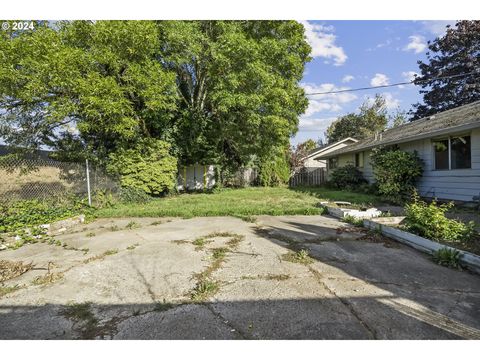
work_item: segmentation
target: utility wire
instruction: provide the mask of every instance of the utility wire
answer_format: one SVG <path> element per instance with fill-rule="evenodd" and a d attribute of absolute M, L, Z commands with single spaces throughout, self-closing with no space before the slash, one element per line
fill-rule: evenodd
<path fill-rule="evenodd" d="M 341 93 L 359 91 L 375 89 L 381 88 L 385 88 L 411 84 L 422 83 L 437 80 L 453 78 L 471 75 L 477 73 L 478 73 L 478 69 L 469 73 L 467 73 L 433 78 L 426 80 L 414 80 L 407 82 L 401 82 L 388 85 L 384 85 L 376 86 L 366 87 L 351 89 L 338 90 L 334 91 L 320 92 L 310 93 L 304 94 L 308 96 L 315 95 L 324 95 Z"/>

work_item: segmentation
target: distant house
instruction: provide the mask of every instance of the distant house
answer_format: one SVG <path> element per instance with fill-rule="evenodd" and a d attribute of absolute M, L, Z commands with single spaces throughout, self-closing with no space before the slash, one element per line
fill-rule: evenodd
<path fill-rule="evenodd" d="M 315 170 L 319 168 L 326 168 L 327 165 L 325 160 L 319 157 L 324 156 L 332 152 L 343 148 L 349 145 L 356 143 L 358 140 L 349 137 L 340 141 L 324 146 L 315 149 L 309 152 L 309 154 L 303 159 L 304 161 L 303 165 L 306 171 L 310 172 Z"/>
<path fill-rule="evenodd" d="M 417 184 L 419 194 L 426 197 L 435 197 L 441 199 L 472 201 L 472 197 L 480 195 L 480 100 L 472 103 L 384 131 L 364 140 L 356 142 L 337 150 L 315 156 L 313 160 L 320 161 L 327 161 L 327 176 L 333 169 L 349 164 L 353 164 L 361 170 L 365 178 L 370 182 L 375 181 L 370 161 L 371 150 L 378 146 L 397 145 L 403 151 L 417 151 L 424 162 L 424 172 Z"/>

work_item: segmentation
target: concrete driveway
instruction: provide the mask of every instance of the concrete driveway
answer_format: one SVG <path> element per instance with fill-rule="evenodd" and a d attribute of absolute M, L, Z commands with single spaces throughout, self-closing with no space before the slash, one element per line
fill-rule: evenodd
<path fill-rule="evenodd" d="M 254 224 L 228 217 L 181 219 L 102 219 L 55 238 L 59 246 L 44 244 L 27 245 L 17 250 L 0 251 L 0 260 L 32 262 L 32 270 L 4 282 L 3 287 L 19 287 L 0 298 L 0 339 L 71 339 L 79 338 L 118 339 L 480 339 L 480 276 L 439 266 L 417 251 L 325 216 L 259 216 Z"/>

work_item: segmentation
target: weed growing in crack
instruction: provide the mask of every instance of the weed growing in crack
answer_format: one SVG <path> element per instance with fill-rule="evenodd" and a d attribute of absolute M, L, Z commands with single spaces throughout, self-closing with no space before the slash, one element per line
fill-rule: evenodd
<path fill-rule="evenodd" d="M 298 263 L 306 265 L 313 263 L 314 261 L 309 255 L 308 251 L 304 249 L 295 252 L 291 251 L 286 254 L 282 255 L 282 259 L 289 262 Z"/>
<path fill-rule="evenodd" d="M 91 309 L 91 303 L 80 303 L 78 304 L 71 304 L 66 306 L 60 313 L 68 319 L 72 321 L 77 325 L 79 325 L 79 329 L 80 333 L 82 339 L 93 339 L 97 336 L 99 321 L 94 315 Z"/>
<path fill-rule="evenodd" d="M 193 290 L 191 294 L 191 299 L 196 302 L 199 302 L 204 301 L 215 294 L 219 289 L 219 286 L 218 282 L 213 281 L 206 279 L 205 280 L 199 281 Z"/>
<path fill-rule="evenodd" d="M 18 285 L 13 285 L 15 286 L 0 286 L 0 298 L 3 296 L 18 290 L 22 288 Z"/>
<path fill-rule="evenodd" d="M 110 249 L 112 250 L 107 250 L 107 251 L 99 255 L 94 256 L 86 259 L 82 262 L 85 264 L 87 264 L 93 261 L 100 260 L 102 260 L 107 256 L 113 255 L 118 253 L 118 249 Z"/>
<path fill-rule="evenodd" d="M 96 234 L 94 232 L 90 232 L 85 235 L 87 237 L 94 237 Z"/>
<path fill-rule="evenodd" d="M 32 282 L 33 285 L 43 285 L 50 284 L 57 281 L 61 279 L 63 279 L 64 275 L 63 273 L 48 273 L 45 275 L 36 277 Z"/>
<path fill-rule="evenodd" d="M 459 251 L 455 249 L 450 249 L 445 247 L 438 250 L 433 253 L 433 259 L 437 264 L 448 267 L 459 269 L 461 268 L 460 263 L 460 259 L 461 255 Z"/>
<path fill-rule="evenodd" d="M 126 226 L 125 228 L 130 230 L 140 228 L 141 226 L 141 225 L 134 221 L 130 221 Z"/>
<path fill-rule="evenodd" d="M 154 311 L 159 312 L 167 311 L 168 310 L 176 306 L 175 305 L 175 304 L 170 303 L 163 299 L 163 302 L 156 302 L 154 307 Z"/>
<path fill-rule="evenodd" d="M 196 239 L 191 243 L 195 246 L 196 251 L 201 250 L 205 247 L 206 243 L 207 244 L 213 241 L 206 240 L 208 239 L 205 237 L 200 237 Z"/>
<path fill-rule="evenodd" d="M 107 229 L 111 230 L 109 231 L 118 231 L 121 229 L 117 226 L 119 225 L 113 225 Z"/>
<path fill-rule="evenodd" d="M 348 214 L 344 216 L 343 220 L 348 223 L 354 225 L 354 226 L 363 227 L 363 219 L 360 219 Z"/>
<path fill-rule="evenodd" d="M 136 244 L 131 245 L 126 248 L 128 250 L 133 250 L 141 244 L 137 243 L 134 243 Z"/>

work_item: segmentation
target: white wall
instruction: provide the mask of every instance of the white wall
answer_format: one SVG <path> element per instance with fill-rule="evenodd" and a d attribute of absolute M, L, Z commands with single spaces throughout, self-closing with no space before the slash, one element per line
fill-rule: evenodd
<path fill-rule="evenodd" d="M 201 165 L 198 164 L 185 167 L 181 166 L 178 170 L 179 173 L 177 179 L 177 190 L 181 191 L 188 190 L 201 190 L 205 187 L 208 189 L 212 188 L 215 184 L 215 174 L 213 165 Z"/>
<path fill-rule="evenodd" d="M 400 149 L 406 151 L 417 151 L 419 155 L 424 161 L 424 173 L 417 183 L 417 187 L 420 195 L 427 197 L 436 197 L 440 199 L 447 199 L 465 201 L 472 201 L 472 197 L 480 194 L 480 129 L 475 129 L 470 132 L 471 138 L 471 169 L 437 170 L 434 169 L 432 140 L 428 139 L 405 143 L 399 145 Z M 366 151 L 364 157 L 364 168 L 361 169 L 366 179 L 370 182 L 374 181 L 372 168 L 370 162 L 370 152 Z M 350 154 L 342 155 L 343 159 L 350 158 L 354 159 L 354 155 Z"/>

